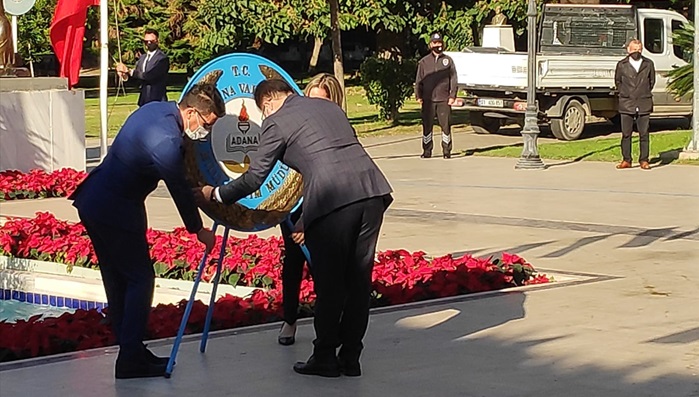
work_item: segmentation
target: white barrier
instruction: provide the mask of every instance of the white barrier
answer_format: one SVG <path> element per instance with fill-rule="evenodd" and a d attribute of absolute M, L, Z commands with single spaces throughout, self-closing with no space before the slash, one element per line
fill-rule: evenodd
<path fill-rule="evenodd" d="M 25 172 L 38 168 L 50 172 L 66 167 L 85 171 L 85 105 L 84 92 L 80 90 L 69 90 L 57 87 L 55 80 L 65 80 L 48 78 L 42 83 L 42 79 L 4 78 L 0 80 L 0 170 L 16 169 Z"/>

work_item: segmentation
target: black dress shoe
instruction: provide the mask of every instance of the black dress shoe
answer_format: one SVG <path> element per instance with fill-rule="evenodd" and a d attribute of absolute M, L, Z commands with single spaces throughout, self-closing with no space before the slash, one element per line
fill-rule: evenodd
<path fill-rule="evenodd" d="M 317 361 L 313 356 L 306 362 L 297 362 L 293 367 L 294 371 L 300 374 L 307 375 L 316 375 L 326 377 L 338 377 L 341 375 L 339 367 L 337 361 L 333 362 L 324 363 Z"/>
<path fill-rule="evenodd" d="M 432 154 L 429 152 L 423 152 L 420 157 L 426 159 L 431 158 Z"/>
<path fill-rule="evenodd" d="M 449 153 L 445 153 L 444 155 L 443 153 L 443 158 L 445 159 L 449 159 L 451 158 L 451 154 Z"/>
<path fill-rule="evenodd" d="M 166 365 L 169 361 L 169 357 L 163 357 L 157 356 L 144 345 L 144 349 L 148 362 L 155 364 Z"/>
<path fill-rule="evenodd" d="M 150 362 L 145 356 L 139 360 L 128 360 L 118 357 L 116 362 L 115 375 L 115 379 L 120 379 L 141 378 L 165 376 L 166 364 L 158 364 Z"/>
<path fill-rule="evenodd" d="M 348 362 L 340 359 L 339 364 L 340 371 L 343 375 L 352 377 L 356 377 L 361 376 L 361 367 L 359 361 Z"/>

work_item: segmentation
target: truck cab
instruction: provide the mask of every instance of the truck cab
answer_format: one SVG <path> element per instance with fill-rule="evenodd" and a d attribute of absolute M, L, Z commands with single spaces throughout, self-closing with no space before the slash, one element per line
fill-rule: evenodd
<path fill-rule="evenodd" d="M 674 33 L 682 27 L 687 21 L 683 16 L 673 11 L 653 9 L 639 9 L 638 13 L 640 34 L 639 38 L 643 43 L 644 48 L 643 55 L 653 61 L 656 69 L 656 84 L 653 91 L 654 103 L 654 116 L 658 117 L 665 116 L 686 116 L 692 114 L 692 105 L 690 97 L 677 98 L 668 91 L 668 72 L 674 68 L 685 64 L 691 60 L 692 52 L 683 52 L 682 48 L 673 44 L 672 38 Z"/>

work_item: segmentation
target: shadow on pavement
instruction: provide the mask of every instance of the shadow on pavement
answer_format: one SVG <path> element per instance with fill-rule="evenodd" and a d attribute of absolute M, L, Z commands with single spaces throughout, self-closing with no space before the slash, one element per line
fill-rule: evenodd
<path fill-rule="evenodd" d="M 650 340 L 645 343 L 680 344 L 686 344 L 695 342 L 699 340 L 699 327 L 671 334 L 661 337 Z"/>
<path fill-rule="evenodd" d="M 676 148 L 670 150 L 659 153 L 657 157 L 650 159 L 650 164 L 655 168 L 663 167 L 663 166 L 671 164 L 679 159 L 680 152 L 685 148 L 680 147 Z"/>
<path fill-rule="evenodd" d="M 620 145 L 614 145 L 598 150 L 589 152 L 583 155 L 579 156 L 574 159 L 558 163 L 550 164 L 546 164 L 546 169 L 550 168 L 569 165 L 579 162 L 587 158 L 596 154 L 608 151 L 613 149 L 617 149 Z"/>

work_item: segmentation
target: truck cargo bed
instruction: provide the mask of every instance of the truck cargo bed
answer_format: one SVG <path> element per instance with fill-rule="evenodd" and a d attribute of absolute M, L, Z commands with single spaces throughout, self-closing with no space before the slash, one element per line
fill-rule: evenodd
<path fill-rule="evenodd" d="M 547 54 L 537 56 L 537 89 L 542 90 L 567 90 L 572 88 L 593 89 L 598 88 L 609 89 L 614 86 L 614 73 L 619 57 L 611 56 L 587 55 L 581 56 Z M 527 86 L 527 54 L 511 52 L 488 53 L 468 52 L 446 52 L 449 56 L 453 58 L 457 72 L 458 84 L 465 88 L 510 89 L 516 91 L 525 91 Z"/>

